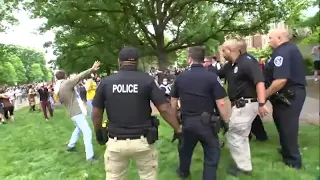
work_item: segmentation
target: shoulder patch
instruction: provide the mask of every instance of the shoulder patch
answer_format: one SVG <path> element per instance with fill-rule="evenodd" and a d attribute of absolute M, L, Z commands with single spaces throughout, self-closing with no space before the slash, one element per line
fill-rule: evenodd
<path fill-rule="evenodd" d="M 217 76 L 217 80 L 222 87 L 223 87 L 223 85 L 221 79 L 220 80 L 219 76 Z"/>
<path fill-rule="evenodd" d="M 275 57 L 274 61 L 274 65 L 277 67 L 281 67 L 283 63 L 283 57 L 282 56 L 278 56 L 276 57 Z"/>

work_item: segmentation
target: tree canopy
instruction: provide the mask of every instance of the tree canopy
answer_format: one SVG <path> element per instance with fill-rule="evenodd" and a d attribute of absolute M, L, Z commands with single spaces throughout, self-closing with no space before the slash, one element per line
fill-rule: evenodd
<path fill-rule="evenodd" d="M 17 21 L 13 15 L 13 11 L 17 9 L 18 3 L 18 1 L 6 1 L 0 0 L 0 32 L 1 32 L 5 31 L 8 27 L 9 26 L 17 23 Z"/>
<path fill-rule="evenodd" d="M 52 81 L 52 71 L 46 67 L 46 63 L 45 58 L 43 53 L 36 51 L 32 49 L 19 46 L 9 45 L 0 44 L 0 84 L 9 84 L 7 85 L 22 84 L 35 82 L 48 81 Z"/>
<path fill-rule="evenodd" d="M 95 1 L 77 0 L 61 1 L 52 0 L 48 1 L 40 1 L 24 2 L 24 8 L 32 12 L 33 17 L 45 18 L 49 20 L 41 29 L 42 31 L 53 30 L 56 32 L 56 37 L 55 42 L 47 43 L 46 46 L 54 45 L 55 53 L 58 57 L 55 64 L 70 72 L 76 72 L 85 68 L 95 60 L 98 59 L 102 61 L 102 65 L 106 70 L 111 69 L 116 67 L 117 54 L 123 46 L 130 45 L 138 47 L 142 52 L 143 56 L 156 56 L 159 64 L 160 68 L 164 68 L 170 60 L 168 54 L 187 47 L 195 45 L 203 45 L 210 41 L 210 44 L 218 44 L 223 41 L 226 34 L 234 34 L 247 35 L 259 32 L 266 32 L 268 23 L 281 19 L 278 17 L 287 18 L 290 8 L 283 8 L 285 3 L 289 2 L 294 3 L 297 1 L 289 0 L 272 1 L 268 0 L 193 0 L 131 0 Z M 165 36 L 170 35 L 170 40 L 166 43 Z"/>

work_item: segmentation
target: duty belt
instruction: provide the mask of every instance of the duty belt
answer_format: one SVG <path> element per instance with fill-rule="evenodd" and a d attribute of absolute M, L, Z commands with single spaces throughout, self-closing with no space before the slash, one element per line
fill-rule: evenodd
<path fill-rule="evenodd" d="M 142 135 L 137 136 L 139 135 L 131 136 L 126 135 L 128 136 L 117 136 L 109 135 L 109 138 L 120 140 L 128 140 L 126 139 L 133 140 L 140 139 L 146 136 Z"/>
<path fill-rule="evenodd" d="M 245 98 L 243 99 L 245 103 L 247 103 L 258 102 L 257 98 Z M 236 105 L 239 101 L 240 100 L 242 99 L 236 99 L 238 100 L 231 101 L 231 105 L 232 107 Z"/>

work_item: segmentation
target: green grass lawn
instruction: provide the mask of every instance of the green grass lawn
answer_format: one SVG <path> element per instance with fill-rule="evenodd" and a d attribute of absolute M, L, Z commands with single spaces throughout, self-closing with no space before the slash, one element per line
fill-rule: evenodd
<path fill-rule="evenodd" d="M 62 108 L 58 108 L 55 113 L 55 117 L 48 122 L 44 122 L 42 113 L 37 113 L 29 114 L 26 109 L 21 110 L 16 112 L 16 122 L 4 125 L 0 125 L 0 145 L 0 180 L 82 180 L 84 173 L 89 173 L 89 180 L 102 180 L 105 176 L 103 160 L 103 156 L 105 147 L 98 145 L 94 140 L 94 146 L 96 154 L 100 159 L 98 163 L 90 164 L 86 163 L 82 138 L 77 145 L 78 153 L 69 153 L 65 151 L 66 144 L 69 139 L 74 128 L 72 121 L 67 118 L 65 112 Z M 300 141 L 301 151 L 303 155 L 304 169 L 299 171 L 288 168 L 281 163 L 281 158 L 276 151 L 279 146 L 277 133 L 273 124 L 265 124 L 270 137 L 270 141 L 265 143 L 251 142 L 252 159 L 254 171 L 252 177 L 240 177 L 240 179 L 249 180 L 315 180 L 319 173 L 319 127 L 303 125 L 300 129 Z M 178 160 L 176 148 L 176 144 L 171 144 L 170 141 L 172 130 L 166 123 L 162 122 L 160 131 L 161 137 L 157 144 L 159 152 L 159 180 L 164 180 L 169 179 L 173 180 L 178 179 L 175 174 L 175 170 L 178 164 Z M 191 170 L 193 180 L 201 180 L 203 159 L 202 149 L 199 144 L 194 153 Z M 228 149 L 225 147 L 222 151 L 218 175 L 220 180 L 230 180 L 237 179 L 226 175 L 226 169 L 231 161 Z M 137 173 L 135 169 L 131 168 L 128 180 L 134 180 L 138 179 Z"/>

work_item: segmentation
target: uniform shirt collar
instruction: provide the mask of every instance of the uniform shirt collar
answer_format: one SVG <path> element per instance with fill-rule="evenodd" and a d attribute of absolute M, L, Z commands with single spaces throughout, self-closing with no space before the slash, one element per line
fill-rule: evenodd
<path fill-rule="evenodd" d="M 119 70 L 122 71 L 138 71 L 137 67 L 135 66 L 128 65 L 125 65 L 121 66 Z"/>
<path fill-rule="evenodd" d="M 201 64 L 192 64 L 191 67 L 191 69 L 196 68 L 203 68 L 205 67 Z"/>
<path fill-rule="evenodd" d="M 280 47 L 284 46 L 290 42 L 289 41 L 282 43 L 282 44 L 275 48 L 275 49 L 279 49 Z"/>

